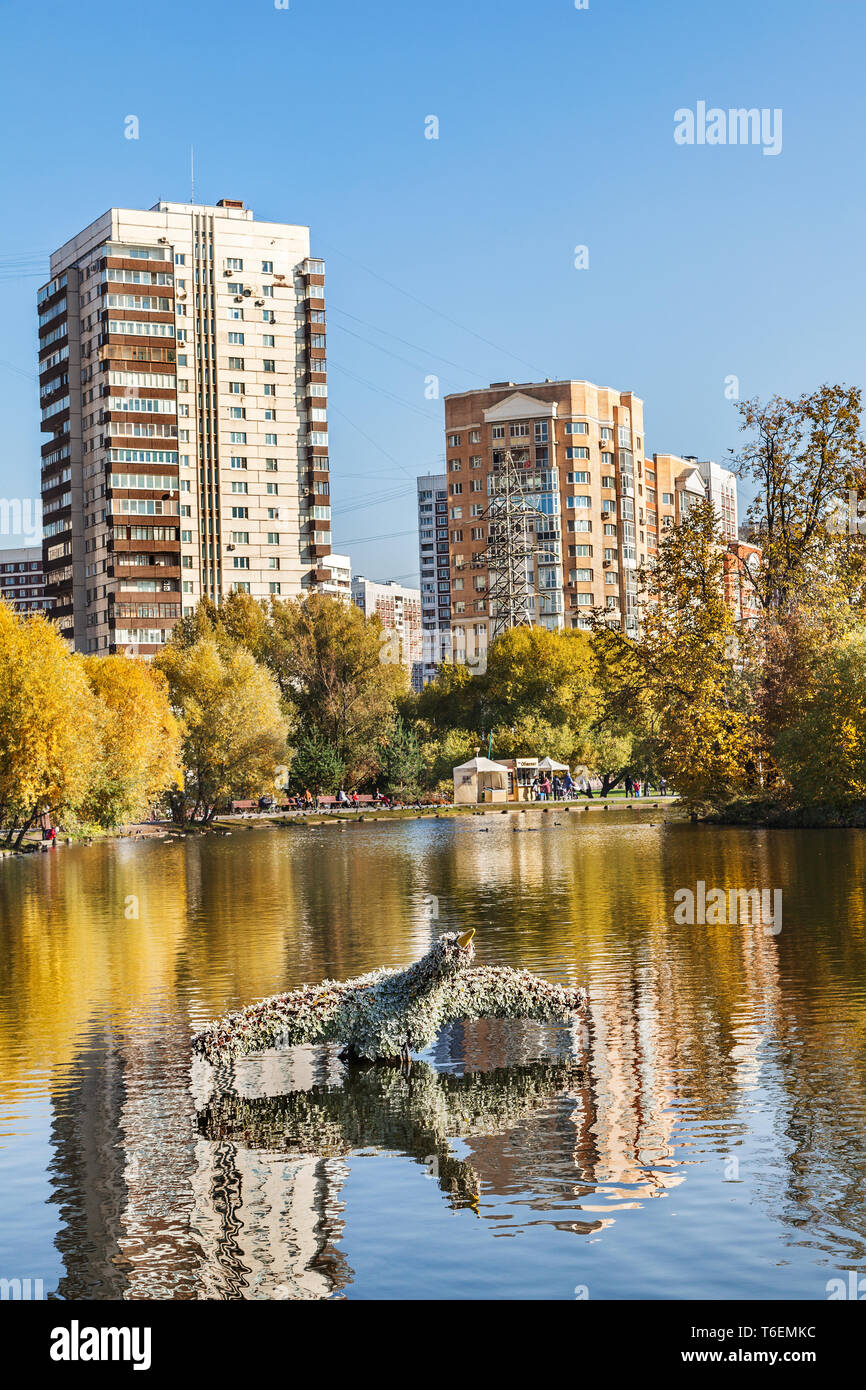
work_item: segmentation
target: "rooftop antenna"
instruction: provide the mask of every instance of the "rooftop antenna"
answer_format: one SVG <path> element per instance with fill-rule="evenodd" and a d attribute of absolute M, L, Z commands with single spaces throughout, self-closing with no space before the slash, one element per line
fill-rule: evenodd
<path fill-rule="evenodd" d="M 190 179 L 191 191 L 190 200 L 193 205 L 194 203 L 194 147 L 191 143 L 190 150 Z"/>

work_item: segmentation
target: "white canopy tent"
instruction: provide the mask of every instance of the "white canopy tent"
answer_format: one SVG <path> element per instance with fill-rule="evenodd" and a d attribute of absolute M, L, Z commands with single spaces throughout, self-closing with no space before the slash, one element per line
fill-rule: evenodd
<path fill-rule="evenodd" d="M 570 770 L 568 765 L 557 761 L 548 756 L 541 760 L 538 765 L 538 770 L 548 772 L 567 772 Z"/>
<path fill-rule="evenodd" d="M 453 769 L 454 795 L 454 804 L 474 804 L 485 801 L 492 802 L 503 802 L 507 801 L 508 777 L 508 768 L 485 757 L 477 756 Z"/>

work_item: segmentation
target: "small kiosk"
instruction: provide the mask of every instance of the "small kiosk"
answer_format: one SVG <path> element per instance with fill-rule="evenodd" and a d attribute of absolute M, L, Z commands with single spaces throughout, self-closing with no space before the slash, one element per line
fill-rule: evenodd
<path fill-rule="evenodd" d="M 453 768 L 454 804 L 505 803 L 508 796 L 508 768 L 485 757 L 476 755 L 472 760 Z"/>

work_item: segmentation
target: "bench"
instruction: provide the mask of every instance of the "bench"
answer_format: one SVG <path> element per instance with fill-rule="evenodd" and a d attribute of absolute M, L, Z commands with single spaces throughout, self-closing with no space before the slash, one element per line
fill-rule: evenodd
<path fill-rule="evenodd" d="M 232 813 L 241 812 L 251 810 L 258 810 L 258 800 L 233 800 L 231 803 L 231 809 Z"/>

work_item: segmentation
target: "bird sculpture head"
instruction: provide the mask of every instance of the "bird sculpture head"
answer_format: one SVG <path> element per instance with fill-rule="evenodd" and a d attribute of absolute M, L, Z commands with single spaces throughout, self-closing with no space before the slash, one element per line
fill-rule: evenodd
<path fill-rule="evenodd" d="M 462 933 L 454 932 L 443 933 L 434 943 L 428 955 L 433 974 L 441 978 L 452 976 L 471 965 L 475 954 L 472 942 L 476 930 L 472 928 Z"/>

